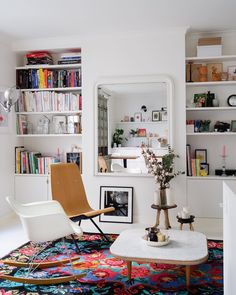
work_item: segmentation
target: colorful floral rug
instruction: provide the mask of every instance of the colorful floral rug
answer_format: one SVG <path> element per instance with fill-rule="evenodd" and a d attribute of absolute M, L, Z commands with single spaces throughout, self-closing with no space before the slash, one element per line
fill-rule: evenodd
<path fill-rule="evenodd" d="M 81 259 L 73 263 L 75 272 L 78 273 L 84 272 L 86 275 L 76 281 L 57 285 L 39 286 L 16 283 L 5 280 L 0 280 L 0 295 L 13 295 L 64 294 L 107 294 L 126 295 L 133 294 L 137 295 L 142 294 L 159 294 L 223 294 L 223 242 L 208 241 L 209 254 L 209 258 L 206 263 L 192 267 L 191 278 L 191 286 L 189 290 L 186 289 L 185 280 L 185 267 L 181 266 L 149 263 L 133 263 L 131 280 L 127 280 L 127 270 L 125 261 L 114 258 L 109 251 L 109 244 L 101 240 L 100 235 L 90 234 L 85 234 L 82 239 L 78 242 L 81 254 Z M 59 241 L 55 242 L 43 251 L 39 256 L 49 261 L 62 258 L 67 258 L 65 253 L 69 250 L 72 256 L 77 255 L 72 240 L 66 239 L 65 243 Z M 62 266 L 36 271 L 34 276 L 39 278 L 44 277 L 56 277 L 71 274 L 71 270 L 66 266 Z M 27 244 L 9 254 L 8 258 L 26 261 L 38 250 L 30 244 Z M 17 269 L 13 267 L 5 266 L 0 262 L 0 273 L 6 273 L 18 276 L 25 276 L 27 269 Z M 116 236 L 110 234 L 110 238 L 114 240 Z"/>

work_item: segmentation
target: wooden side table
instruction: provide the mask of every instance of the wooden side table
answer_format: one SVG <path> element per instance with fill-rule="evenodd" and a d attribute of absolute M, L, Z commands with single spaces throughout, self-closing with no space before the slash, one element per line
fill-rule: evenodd
<path fill-rule="evenodd" d="M 177 219 L 180 224 L 180 230 L 182 230 L 183 226 L 183 224 L 189 224 L 189 229 L 192 231 L 194 231 L 194 228 L 192 224 L 194 221 L 195 216 L 194 215 L 190 215 L 190 218 L 184 219 L 185 218 L 181 218 L 177 216 Z"/>
<path fill-rule="evenodd" d="M 176 204 L 170 205 L 172 206 L 164 205 L 164 206 L 152 204 L 151 207 L 152 208 L 157 210 L 156 222 L 154 226 L 152 227 L 158 227 L 160 222 L 160 218 L 161 210 L 165 211 L 164 212 L 165 220 L 165 228 L 167 229 L 171 228 L 169 220 L 168 211 L 168 209 L 176 208 L 177 206 Z"/>

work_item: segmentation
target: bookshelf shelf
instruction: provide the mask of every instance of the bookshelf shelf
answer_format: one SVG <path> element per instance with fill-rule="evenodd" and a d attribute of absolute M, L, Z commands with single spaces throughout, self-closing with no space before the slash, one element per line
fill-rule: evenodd
<path fill-rule="evenodd" d="M 30 173 L 23 173 L 25 174 L 21 173 L 17 173 L 13 174 L 16 176 L 27 177 L 45 177 L 46 175 L 46 177 L 50 174 L 42 174 L 34 173 L 36 174 Z"/>
<path fill-rule="evenodd" d="M 82 137 L 82 134 L 18 134 L 15 136 L 20 137 Z"/>
<path fill-rule="evenodd" d="M 77 114 L 82 114 L 82 110 L 78 110 L 80 111 L 51 111 L 45 112 L 47 111 L 41 112 L 16 112 L 16 115 L 43 115 L 48 114 L 52 115 L 56 114 L 54 115 L 59 114 L 69 114 L 67 115 L 72 114 L 70 115 Z"/>
<path fill-rule="evenodd" d="M 81 64 L 79 63 L 77 64 L 68 64 L 48 65 L 44 64 L 40 65 L 29 65 L 16 67 L 16 70 L 21 70 L 38 69 L 76 69 L 81 67 Z"/>
<path fill-rule="evenodd" d="M 215 180 L 236 180 L 236 176 L 222 176 L 211 175 L 207 176 L 187 176 L 187 179 L 192 180 L 202 180 L 206 181 Z"/>
<path fill-rule="evenodd" d="M 205 62 L 209 61 L 213 62 L 226 61 L 235 61 L 236 59 L 236 55 L 224 55 L 220 56 L 216 56 L 200 57 L 186 57 L 186 62 Z"/>
<path fill-rule="evenodd" d="M 55 91 L 66 92 L 81 91 L 82 89 L 82 87 L 60 87 L 55 88 L 35 88 L 25 89 L 21 89 L 22 92 L 30 92 L 47 91 Z"/>
<path fill-rule="evenodd" d="M 200 82 L 187 82 L 186 85 L 187 87 L 204 86 L 213 86 L 230 85 L 235 85 L 236 83 L 236 81 L 234 80 L 232 81 L 216 81 Z"/>
<path fill-rule="evenodd" d="M 186 108 L 187 113 L 189 111 L 225 111 L 223 110 L 227 111 L 229 110 L 231 111 L 235 111 L 236 109 L 236 107 L 196 107 L 196 108 L 195 107 L 191 108 Z"/>
<path fill-rule="evenodd" d="M 156 121 L 154 122 L 150 121 L 152 122 L 146 121 L 148 122 L 116 122 L 117 125 L 146 125 L 144 124 L 154 125 L 162 123 L 167 123 L 167 121 Z"/>
<path fill-rule="evenodd" d="M 193 133 L 186 133 L 187 136 L 235 136 L 236 134 L 236 132 L 197 132 Z"/>

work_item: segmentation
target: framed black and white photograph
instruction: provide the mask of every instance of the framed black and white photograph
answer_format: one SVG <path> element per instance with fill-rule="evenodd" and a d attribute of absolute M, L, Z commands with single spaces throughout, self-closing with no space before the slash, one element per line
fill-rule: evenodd
<path fill-rule="evenodd" d="M 82 152 L 67 152 L 66 155 L 66 162 L 69 163 L 76 163 L 78 166 L 80 170 L 80 173 L 82 173 Z"/>
<path fill-rule="evenodd" d="M 152 111 L 152 121 L 160 121 L 160 111 L 156 110 Z"/>
<path fill-rule="evenodd" d="M 200 169 L 203 170 L 203 171 L 205 175 L 209 175 L 209 164 L 207 163 L 201 163 L 200 165 Z"/>
<path fill-rule="evenodd" d="M 110 212 L 102 214 L 99 217 L 99 221 L 102 222 L 125 223 L 133 223 L 133 187 L 128 187 L 108 186 L 101 186 L 100 189 L 100 209 L 103 209 L 112 206 L 115 208 L 115 211 Z"/>
<path fill-rule="evenodd" d="M 200 160 L 200 164 L 205 163 L 207 163 L 207 150 L 205 149 L 195 149 L 195 159 L 199 159 Z"/>

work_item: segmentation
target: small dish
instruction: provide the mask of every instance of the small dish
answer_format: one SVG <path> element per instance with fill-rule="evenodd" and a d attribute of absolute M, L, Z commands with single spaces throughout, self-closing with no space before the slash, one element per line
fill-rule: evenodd
<path fill-rule="evenodd" d="M 168 235 L 166 238 L 166 241 L 162 242 L 150 241 L 147 240 L 147 236 L 146 235 L 141 238 L 146 242 L 146 243 L 148 246 L 155 247 L 159 247 L 164 246 L 168 244 L 169 244 L 170 240 Z"/>

